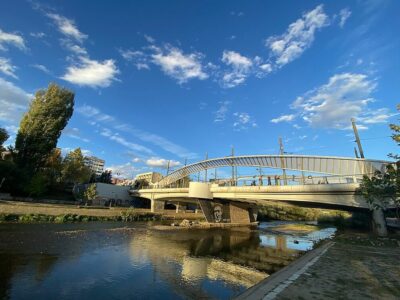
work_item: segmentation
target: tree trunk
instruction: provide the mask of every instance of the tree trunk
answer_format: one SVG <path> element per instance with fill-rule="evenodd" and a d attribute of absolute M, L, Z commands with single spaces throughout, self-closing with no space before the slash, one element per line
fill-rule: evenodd
<path fill-rule="evenodd" d="M 372 214 L 373 222 L 373 229 L 375 233 L 379 236 L 384 237 L 382 236 L 387 236 L 388 232 L 387 231 L 386 220 L 382 209 L 380 208 L 373 210 Z"/>

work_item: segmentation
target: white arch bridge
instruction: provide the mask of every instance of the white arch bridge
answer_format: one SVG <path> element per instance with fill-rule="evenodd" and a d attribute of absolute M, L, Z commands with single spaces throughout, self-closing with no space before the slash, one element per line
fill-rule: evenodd
<path fill-rule="evenodd" d="M 152 211 L 162 210 L 166 201 L 171 202 L 177 205 L 177 211 L 181 208 L 185 209 L 187 203 L 198 203 L 203 211 L 208 222 L 246 223 L 255 221 L 256 207 L 266 201 L 307 202 L 340 206 L 368 208 L 366 201 L 356 192 L 363 175 L 371 176 L 377 171 L 383 171 L 387 165 L 392 163 L 388 161 L 352 158 L 346 157 L 288 155 L 246 155 L 209 159 L 185 166 L 171 173 L 149 188 L 130 191 L 132 195 L 150 199 Z M 286 180 L 277 182 L 276 178 L 273 186 L 269 179 L 269 185 L 249 186 L 223 186 L 213 183 L 190 182 L 189 187 L 177 187 L 179 181 L 193 174 L 222 167 L 255 167 L 268 168 L 305 173 L 311 176 L 323 176 L 336 179 L 330 182 L 326 181 L 321 184 L 316 184 L 300 180 L 296 185 L 293 181 L 288 185 Z"/>

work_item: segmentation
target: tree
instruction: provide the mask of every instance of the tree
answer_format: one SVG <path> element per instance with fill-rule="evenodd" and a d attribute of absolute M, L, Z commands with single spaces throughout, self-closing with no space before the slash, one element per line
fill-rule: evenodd
<path fill-rule="evenodd" d="M 4 142 L 9 138 L 9 135 L 5 129 L 1 128 L 0 129 L 0 153 L 5 150 L 3 146 Z"/>
<path fill-rule="evenodd" d="M 396 154 L 390 154 L 388 156 L 396 160 L 396 171 L 397 169 L 396 176 L 396 196 L 394 200 L 394 203 L 396 206 L 397 217 L 400 218 L 399 214 L 400 206 L 400 156 Z M 392 124 L 390 124 L 390 127 L 393 132 L 391 137 L 400 147 L 400 125 Z M 397 105 L 397 110 L 400 111 L 400 104 Z"/>
<path fill-rule="evenodd" d="M 99 177 L 97 181 L 97 182 L 111 184 L 112 180 L 112 172 L 111 170 L 107 170 L 103 172 Z"/>
<path fill-rule="evenodd" d="M 16 152 L 16 162 L 20 167 L 25 169 L 29 174 L 33 174 L 45 166 L 48 157 L 56 146 L 58 139 L 73 113 L 74 99 L 74 93 L 51 82 L 47 89 L 39 90 L 36 94 L 30 105 L 29 111 L 24 115 L 21 121 L 15 144 Z"/>
<path fill-rule="evenodd" d="M 373 177 L 364 176 L 360 188 L 361 193 L 364 197 L 369 205 L 373 218 L 373 230 L 380 236 L 387 236 L 387 230 L 384 212 L 388 206 L 395 201 L 397 194 L 397 184 L 399 172 L 398 168 L 394 169 L 393 165 L 387 165 L 385 172 L 376 171 Z"/>
<path fill-rule="evenodd" d="M 84 199 L 86 200 L 86 204 L 91 204 L 94 199 L 95 201 L 95 199 L 97 195 L 96 184 L 89 184 L 84 193 Z"/>
<path fill-rule="evenodd" d="M 48 180 L 48 183 L 51 188 L 53 188 L 61 182 L 61 178 L 63 165 L 63 160 L 61 152 L 61 149 L 57 148 L 54 148 L 48 157 L 46 161 L 44 173 Z"/>
<path fill-rule="evenodd" d="M 393 132 L 392 137 L 393 140 L 399 145 L 400 145 L 400 125 L 392 124 L 390 124 L 390 127 Z M 397 106 L 397 110 L 400 111 L 400 104 L 398 105 Z M 396 156 L 397 158 L 397 155 Z"/>
<path fill-rule="evenodd" d="M 91 170 L 84 164 L 84 160 L 80 147 L 67 154 L 63 162 L 62 173 L 62 179 L 64 183 L 73 183 L 75 184 L 80 183 L 84 183 L 89 181 L 91 174 Z"/>

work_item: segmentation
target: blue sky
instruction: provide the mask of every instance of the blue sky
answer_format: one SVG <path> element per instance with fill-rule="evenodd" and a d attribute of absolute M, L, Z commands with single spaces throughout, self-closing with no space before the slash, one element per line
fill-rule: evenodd
<path fill-rule="evenodd" d="M 37 89 L 46 87 L 50 81 L 75 90 L 75 112 L 57 145 L 65 150 L 81 147 L 85 152 L 106 159 L 106 166 L 122 176 L 153 170 L 164 170 L 167 159 L 175 169 L 187 159 L 188 163 L 204 158 L 206 151 L 211 158 L 229 155 L 233 145 L 237 154 L 275 154 L 279 152 L 278 137 L 282 136 L 287 153 L 354 156 L 354 140 L 350 125 L 350 117 L 357 118 L 366 158 L 386 159 L 387 153 L 399 151 L 391 139 L 388 124 L 397 121 L 396 106 L 400 99 L 399 81 L 400 59 L 400 20 L 398 16 L 400 1 L 136 1 L 0 1 L 0 126 L 7 128 L 12 136 L 7 143 L 13 143 L 20 119 L 28 107 L 31 96 Z"/>

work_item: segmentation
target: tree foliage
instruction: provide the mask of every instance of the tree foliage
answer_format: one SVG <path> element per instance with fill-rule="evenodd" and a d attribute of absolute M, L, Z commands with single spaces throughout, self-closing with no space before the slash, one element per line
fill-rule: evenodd
<path fill-rule="evenodd" d="M 53 149 L 56 147 L 58 139 L 73 113 L 74 99 L 74 92 L 60 87 L 52 82 L 47 89 L 39 90 L 36 94 L 30 105 L 29 111 L 24 115 L 21 121 L 15 144 L 16 152 L 16 162 L 20 167 L 25 169 L 31 174 L 33 174 L 45 166 L 47 160 Z"/>
<path fill-rule="evenodd" d="M 96 197 L 97 195 L 96 184 L 89 184 L 84 193 L 84 199 L 85 199 L 87 203 L 93 201 Z"/>
<path fill-rule="evenodd" d="M 3 145 L 5 141 L 9 138 L 9 134 L 7 132 L 4 128 L 0 128 L 0 152 L 4 151 L 4 149 Z"/>
<path fill-rule="evenodd" d="M 393 165 L 387 165 L 385 172 L 376 171 L 373 177 L 364 176 L 362 182 L 360 186 L 360 190 L 362 194 L 368 203 L 371 210 L 381 209 L 385 210 L 388 206 L 396 200 L 398 191 L 397 186 L 398 184 L 399 172 L 398 168 L 394 168 Z"/>
<path fill-rule="evenodd" d="M 84 183 L 89 181 L 91 175 L 91 171 L 84 163 L 84 159 L 80 148 L 78 148 L 68 153 L 63 161 L 62 174 L 62 180 L 66 183 L 73 183 L 75 184 L 80 183 Z"/>
<path fill-rule="evenodd" d="M 62 149 L 56 148 L 52 150 L 46 161 L 45 167 L 43 172 L 47 178 L 49 186 L 53 188 L 60 184 L 62 179 L 63 160 L 61 150 Z"/>
<path fill-rule="evenodd" d="M 96 181 L 101 183 L 105 183 L 110 184 L 112 183 L 112 172 L 111 170 L 107 170 L 105 171 L 100 175 Z"/>

